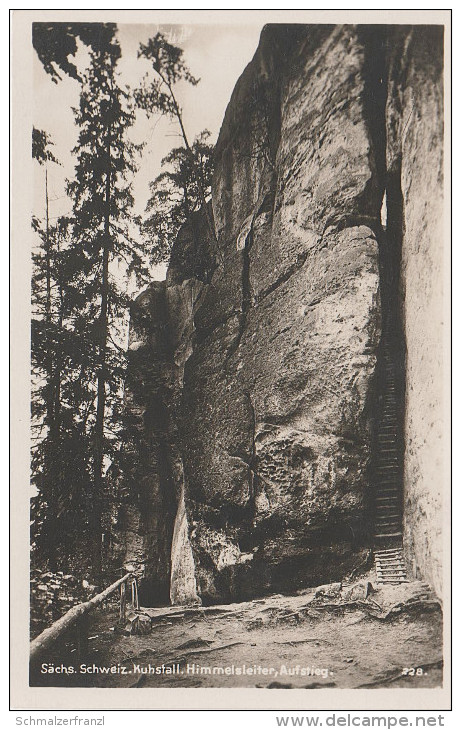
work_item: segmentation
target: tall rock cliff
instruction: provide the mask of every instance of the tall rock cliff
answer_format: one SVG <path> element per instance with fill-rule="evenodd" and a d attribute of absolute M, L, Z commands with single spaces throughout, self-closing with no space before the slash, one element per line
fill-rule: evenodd
<path fill-rule="evenodd" d="M 173 603 L 237 601 L 267 592 L 288 591 L 339 577 L 365 562 L 373 541 L 373 465 L 383 316 L 392 317 L 405 367 L 405 346 L 408 350 L 406 435 L 411 447 L 405 467 L 405 535 L 412 569 L 437 582 L 438 527 L 427 525 L 439 507 L 424 455 L 425 437 L 433 447 L 441 427 L 431 410 L 438 407 L 435 380 L 439 365 L 425 336 L 430 326 L 424 316 L 436 317 L 441 234 L 434 222 L 441 217 L 441 78 L 443 43 L 440 28 L 426 27 L 281 25 L 264 27 L 257 53 L 239 80 L 230 101 L 216 147 L 212 202 L 215 232 L 210 231 L 205 215 L 199 214 L 179 233 L 165 283 L 155 283 L 140 298 L 145 318 L 135 324 L 131 347 L 144 356 L 133 360 L 132 379 L 143 387 L 130 386 L 127 408 L 139 417 L 145 453 L 136 488 L 125 485 L 125 517 L 130 514 L 130 529 L 122 528 L 127 562 L 134 561 L 145 576 L 146 601 L 157 602 L 168 588 Z M 388 220 L 381 224 L 384 191 L 388 202 Z M 421 420 L 435 420 L 423 436 Z M 417 405 L 429 378 L 431 383 L 421 405 Z"/>
<path fill-rule="evenodd" d="M 443 199 L 443 28 L 438 26 L 418 26 L 395 31 L 389 61 L 389 89 L 386 110 L 387 144 L 386 148 L 387 184 L 393 203 L 388 215 L 395 228 L 394 239 L 400 250 L 400 283 L 397 295 L 406 347 L 406 391 L 404 429 L 405 443 L 404 478 L 404 541 L 410 574 L 428 581 L 442 597 L 443 526 L 449 530 L 449 505 L 441 498 L 444 492 L 448 497 L 448 474 L 445 450 L 449 420 L 446 391 L 448 387 L 446 355 L 447 329 L 449 325 L 447 309 L 448 292 L 443 289 L 448 248 L 446 223 L 448 219 Z"/>

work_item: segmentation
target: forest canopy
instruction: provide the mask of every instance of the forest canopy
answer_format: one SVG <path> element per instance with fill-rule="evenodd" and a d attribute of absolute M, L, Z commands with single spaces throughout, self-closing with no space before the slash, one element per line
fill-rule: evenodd
<path fill-rule="evenodd" d="M 123 82 L 120 66 L 123 55 L 115 23 L 33 23 L 33 47 L 52 83 L 63 89 L 68 77 L 79 84 L 79 100 L 72 113 L 78 141 L 72 148 L 73 169 L 63 192 L 68 204 L 68 215 L 50 216 L 49 174 L 60 164 L 52 134 L 37 126 L 32 129 L 32 155 L 36 163 L 36 179 L 45 203 L 44 215 L 34 214 L 31 222 L 34 236 L 32 296 L 33 311 L 32 328 L 33 431 L 32 482 L 37 492 L 32 501 L 32 564 L 54 571 L 82 570 L 98 581 L 107 568 L 112 516 L 118 505 L 117 480 L 126 462 L 120 448 L 136 435 L 124 416 L 123 393 L 128 361 L 126 349 L 129 310 L 133 308 L 133 293 L 149 284 L 152 265 L 168 261 L 173 242 L 179 230 L 199 208 L 207 207 L 213 169 L 213 149 L 207 129 L 189 140 L 176 86 L 180 82 L 195 86 L 199 83 L 186 64 L 183 51 L 159 32 L 138 48 L 137 63 L 148 60 L 152 69 L 146 74 L 139 70 L 139 82 L 134 88 Z M 162 159 L 162 171 L 150 182 L 150 194 L 144 215 L 134 212 L 133 182 L 142 160 L 144 142 L 134 141 L 133 128 L 141 114 L 168 118 L 181 142 Z"/>

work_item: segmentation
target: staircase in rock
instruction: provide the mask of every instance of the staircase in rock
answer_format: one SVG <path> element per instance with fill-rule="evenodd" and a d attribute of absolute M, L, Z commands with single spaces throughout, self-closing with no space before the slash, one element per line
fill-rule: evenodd
<path fill-rule="evenodd" d="M 402 548 L 403 492 L 403 453 L 396 379 L 396 365 L 388 337 L 384 336 L 382 384 L 377 435 L 375 471 L 375 564 L 378 583 L 398 583 L 406 581 L 406 574 Z"/>
<path fill-rule="evenodd" d="M 407 582 L 406 571 L 402 547 L 380 550 L 375 550 L 375 567 L 378 584 L 387 583 L 402 583 Z"/>

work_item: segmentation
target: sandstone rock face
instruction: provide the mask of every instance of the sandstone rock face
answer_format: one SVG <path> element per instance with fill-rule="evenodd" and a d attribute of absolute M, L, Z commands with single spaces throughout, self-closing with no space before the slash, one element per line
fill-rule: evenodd
<path fill-rule="evenodd" d="M 446 468 L 444 429 L 448 423 L 448 416 L 444 406 L 446 395 L 443 378 L 448 366 L 443 360 L 448 315 L 446 305 L 448 293 L 443 291 L 444 263 L 443 140 L 443 27 L 432 26 L 409 29 L 397 37 L 390 70 L 390 92 L 387 110 L 388 136 L 387 164 L 390 178 L 397 177 L 401 190 L 402 222 L 401 301 L 407 353 L 406 388 L 404 510 L 404 539 L 410 571 L 416 577 L 421 577 L 430 582 L 440 598 L 442 594 L 442 529 L 444 516 L 442 494 L 449 478 Z M 448 514 L 445 510 L 445 523 L 448 530 Z"/>
<path fill-rule="evenodd" d="M 380 204 L 373 139 L 364 110 L 364 41 L 353 28 L 297 29 L 288 59 L 285 35 L 269 28 L 253 62 L 247 69 L 234 92 L 217 145 L 213 205 L 218 241 L 217 267 L 195 316 L 196 336 L 193 351 L 186 364 L 184 382 L 184 464 L 199 592 L 206 601 L 241 598 L 263 591 L 288 589 L 340 576 L 357 559 L 367 532 L 368 467 L 370 452 L 370 411 L 380 318 L 377 226 Z"/>
<path fill-rule="evenodd" d="M 433 340 L 426 342 L 439 293 L 433 290 L 433 272 L 441 262 L 434 250 L 432 219 L 440 204 L 440 91 L 436 68 L 426 89 L 420 71 L 432 62 L 423 56 L 424 32 L 412 46 L 410 27 L 266 26 L 258 50 L 234 89 L 217 144 L 212 202 L 215 231 L 210 231 L 201 213 L 180 234 L 173 250 L 166 283 L 150 289 L 147 321 L 156 333 L 141 337 L 150 374 L 137 406 L 150 404 L 165 416 L 147 424 L 152 444 L 147 466 L 149 490 L 133 512 L 147 514 L 149 541 L 142 543 L 151 563 L 162 564 L 164 581 L 171 575 L 170 597 L 173 602 L 226 602 L 338 580 L 363 560 L 372 539 L 373 485 L 370 479 L 383 287 L 380 258 L 386 235 L 380 224 L 383 190 L 401 186 L 403 201 L 400 213 L 401 286 L 386 296 L 405 297 L 405 306 L 397 307 L 408 350 L 406 498 L 406 540 L 420 575 L 437 581 L 435 532 L 427 538 L 426 521 L 439 508 L 431 490 L 433 452 L 425 461 L 421 417 L 436 422 L 434 378 L 440 363 L 419 364 L 428 347 L 434 358 Z M 431 450 L 439 432 L 428 424 Z M 419 99 L 413 121 L 406 118 L 415 98 Z M 416 125 L 427 113 L 429 124 Z M 429 390 L 422 371 L 432 378 Z"/>
<path fill-rule="evenodd" d="M 161 605 L 169 601 L 170 577 L 170 558 L 174 521 L 177 508 L 176 499 L 173 443 L 174 437 L 170 415 L 167 407 L 174 379 L 169 346 L 165 288 L 165 282 L 153 282 L 147 291 L 138 297 L 132 310 L 129 343 L 130 373 L 125 390 L 125 406 L 126 428 L 122 484 L 119 508 L 115 517 L 114 533 L 118 542 L 117 551 L 140 579 L 140 600 L 143 605 Z"/>

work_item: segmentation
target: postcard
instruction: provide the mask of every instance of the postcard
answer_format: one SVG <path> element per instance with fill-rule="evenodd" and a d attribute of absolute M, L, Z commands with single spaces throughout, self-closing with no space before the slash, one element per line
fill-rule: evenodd
<path fill-rule="evenodd" d="M 14 709 L 395 709 L 442 710 L 450 708 L 450 38 L 450 11 L 216 11 L 64 10 L 12 11 L 12 640 L 11 701 Z"/>

